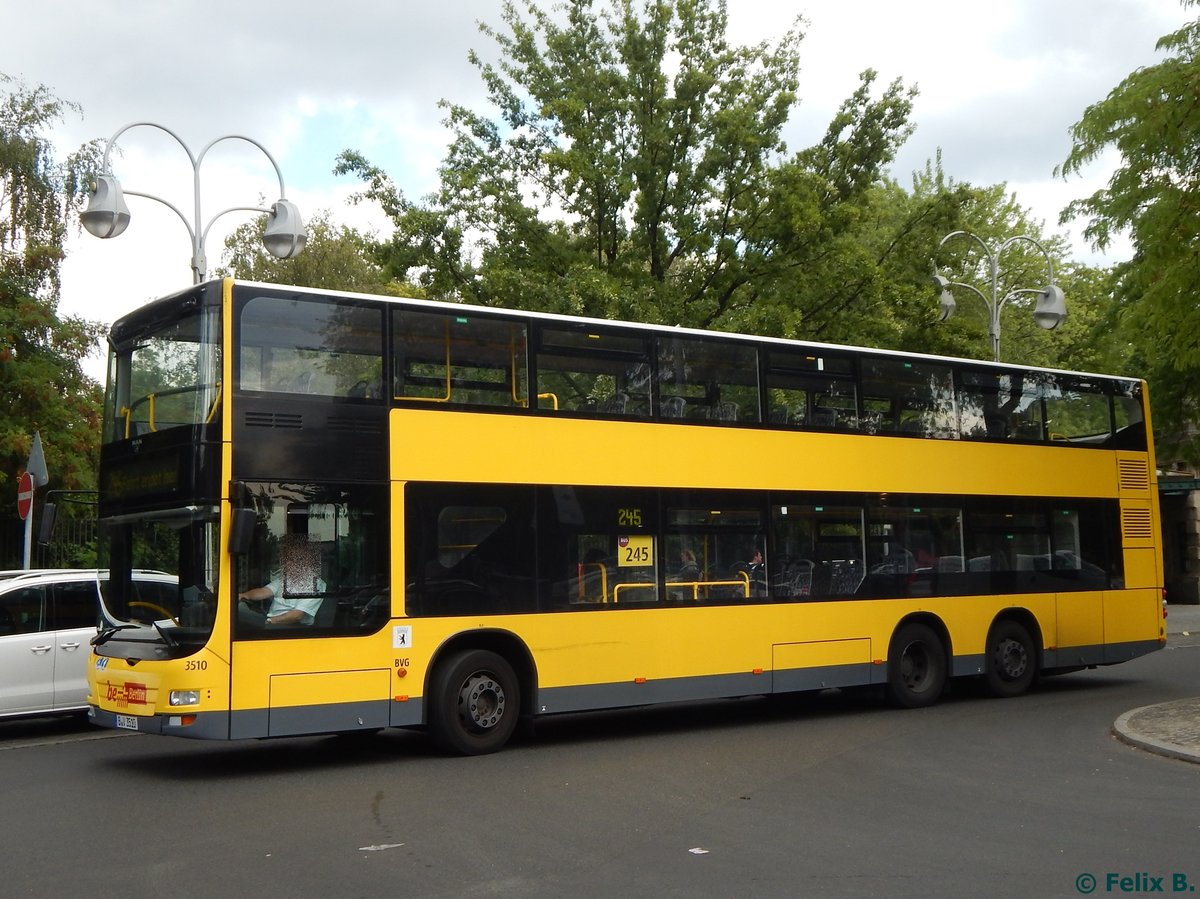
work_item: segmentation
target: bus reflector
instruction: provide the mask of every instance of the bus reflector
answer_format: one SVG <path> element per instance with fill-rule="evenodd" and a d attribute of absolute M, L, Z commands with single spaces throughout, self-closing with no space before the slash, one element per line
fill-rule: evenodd
<path fill-rule="evenodd" d="M 394 701 L 399 702 L 405 702 L 409 701 L 410 696 L 406 695 L 398 695 L 394 697 Z"/>
<path fill-rule="evenodd" d="M 883 663 L 885 662 L 881 659 L 873 659 L 872 664 L 877 666 L 885 664 Z"/>
<path fill-rule="evenodd" d="M 645 684 L 647 679 L 644 677 L 635 677 L 634 682 L 636 684 Z"/>
<path fill-rule="evenodd" d="M 755 668 L 753 669 L 752 670 L 752 674 L 755 675 L 760 675 L 764 672 L 762 668 Z"/>

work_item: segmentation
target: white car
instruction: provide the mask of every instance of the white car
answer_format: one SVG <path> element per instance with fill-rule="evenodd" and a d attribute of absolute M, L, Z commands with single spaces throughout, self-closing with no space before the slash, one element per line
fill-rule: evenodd
<path fill-rule="evenodd" d="M 18 573 L 4 572 L 0 580 L 0 718 L 62 714 L 87 710 L 87 669 L 91 639 L 96 635 L 100 612 L 99 580 L 107 578 L 107 572 L 84 569 L 47 569 Z M 134 572 L 134 581 L 146 601 L 160 607 L 173 607 L 178 589 L 176 577 L 159 572 Z"/>

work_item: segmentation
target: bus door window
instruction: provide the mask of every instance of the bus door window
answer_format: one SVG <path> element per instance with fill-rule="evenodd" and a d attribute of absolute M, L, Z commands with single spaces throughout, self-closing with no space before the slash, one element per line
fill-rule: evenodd
<path fill-rule="evenodd" d="M 645 337 L 590 327 L 573 328 L 543 327 L 538 330 L 537 377 L 537 407 L 544 411 L 649 418 L 651 410 L 651 367 L 648 343 Z"/>
<path fill-rule="evenodd" d="M 762 516 L 758 509 L 746 508 L 744 504 L 731 505 L 719 495 L 684 494 L 667 497 L 664 542 L 667 598 L 676 601 L 722 602 L 741 601 L 765 597 L 765 549 L 762 538 Z M 755 552 L 764 557 L 756 563 Z"/>
<path fill-rule="evenodd" d="M 665 418 L 680 418 L 728 423 L 741 422 L 759 422 L 761 418 L 759 407 L 757 349 L 753 346 L 701 338 L 659 337 L 658 342 L 658 366 L 660 415 Z"/>
<path fill-rule="evenodd" d="M 396 400 L 429 404 L 525 407 L 529 406 L 526 327 L 523 322 L 490 316 L 449 314 L 398 308 L 393 315 L 393 395 Z"/>
<path fill-rule="evenodd" d="M 322 485 L 287 485 L 268 483 L 245 484 L 248 500 L 257 513 L 258 522 L 250 551 L 238 559 L 233 597 L 250 596 L 246 602 L 239 602 L 234 634 L 247 639 L 286 633 L 293 636 L 335 632 L 345 634 L 377 631 L 390 616 L 386 566 L 387 542 L 383 527 L 386 517 L 372 490 L 360 486 L 346 489 Z M 297 609 L 300 618 L 286 627 L 269 626 L 266 619 Z"/>

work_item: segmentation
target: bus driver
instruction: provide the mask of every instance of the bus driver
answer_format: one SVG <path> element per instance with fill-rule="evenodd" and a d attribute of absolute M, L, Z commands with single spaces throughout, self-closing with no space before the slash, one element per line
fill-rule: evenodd
<path fill-rule="evenodd" d="M 279 568 L 268 585 L 239 593 L 239 622 L 256 627 L 284 625 L 311 625 L 323 600 L 326 584 L 320 577 L 320 548 L 308 542 L 306 534 L 293 534 L 285 535 L 280 546 Z M 265 614 L 249 604 L 269 602 Z"/>

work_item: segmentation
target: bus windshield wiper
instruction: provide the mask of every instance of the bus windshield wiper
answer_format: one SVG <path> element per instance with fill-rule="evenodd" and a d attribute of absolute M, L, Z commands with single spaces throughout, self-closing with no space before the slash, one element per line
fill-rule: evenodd
<path fill-rule="evenodd" d="M 152 624 L 162 638 L 165 643 L 172 648 L 177 648 L 179 645 L 178 641 L 155 620 Z"/>
<path fill-rule="evenodd" d="M 127 629 L 140 627 L 136 624 L 122 624 L 120 625 L 110 625 L 103 628 L 91 642 L 92 645 L 101 645 L 109 640 L 118 632 Z"/>

